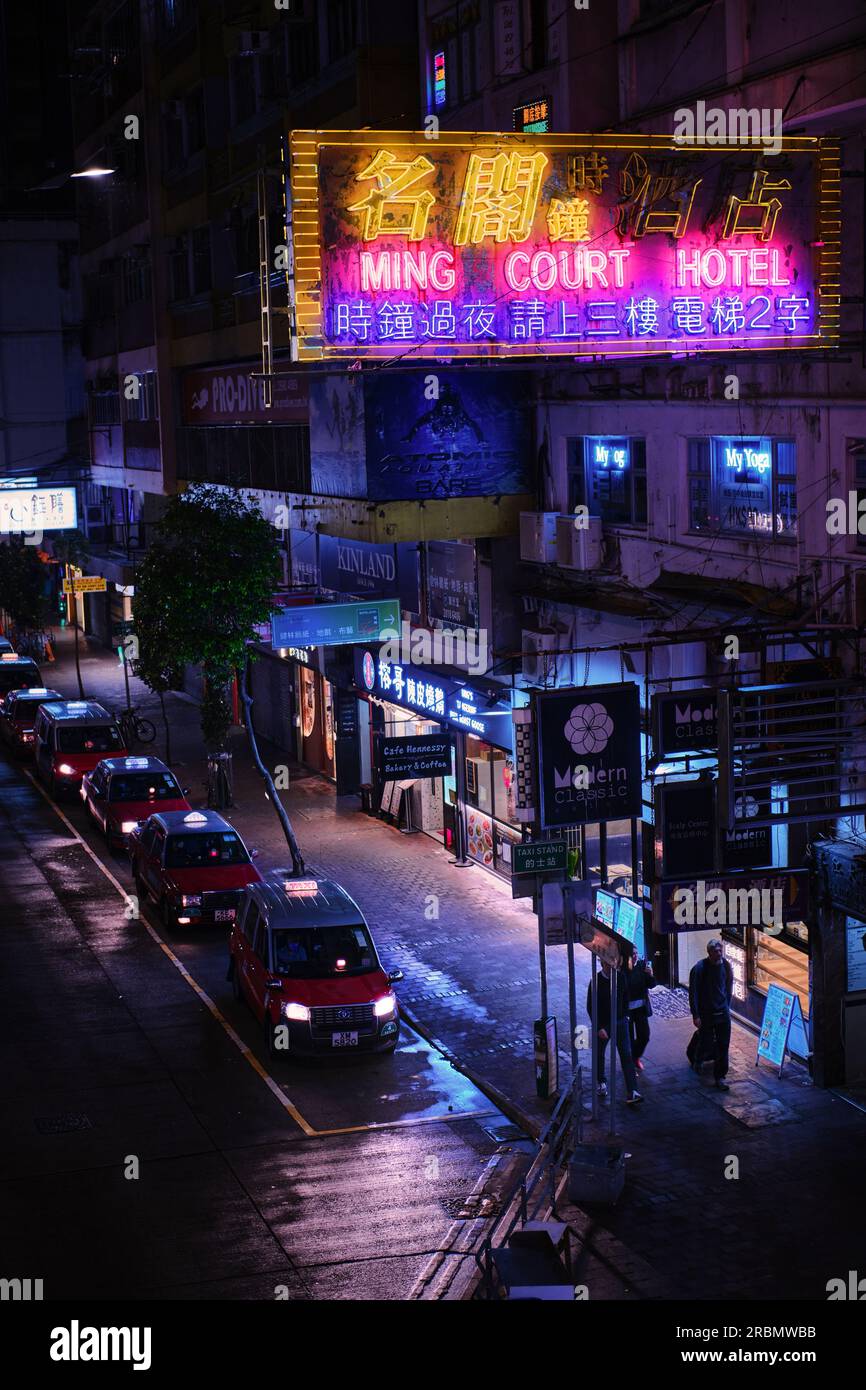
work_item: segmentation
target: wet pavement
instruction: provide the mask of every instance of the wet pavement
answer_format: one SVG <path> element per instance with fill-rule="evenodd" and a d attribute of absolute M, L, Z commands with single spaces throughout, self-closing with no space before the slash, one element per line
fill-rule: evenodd
<path fill-rule="evenodd" d="M 482 868 L 455 869 L 447 852 L 424 834 L 406 835 L 359 811 L 357 798 L 339 798 L 324 780 L 292 765 L 285 799 L 310 869 L 337 879 L 356 897 L 374 931 L 385 966 L 404 970 L 399 999 L 424 1036 L 408 1031 L 396 1056 L 319 1064 L 268 1063 L 267 1082 L 249 1060 L 265 1061 L 258 1029 L 226 985 L 224 937 L 171 935 L 172 960 L 158 947 L 162 930 L 117 921 L 121 898 L 20 774 L 4 769 L 0 882 L 16 912 L 9 963 L 25 982 L 3 1023 L 14 1106 L 7 1182 L 60 1217 L 67 1242 L 76 1227 L 50 1183 L 106 1185 L 105 1232 L 137 1212 L 125 1278 L 167 1297 L 273 1297 L 274 1270 L 307 1281 L 317 1297 L 405 1297 L 453 1215 L 498 1148 L 485 1129 L 502 1120 L 489 1096 L 503 1095 L 506 1112 L 539 1129 L 551 1108 L 535 1096 L 531 1022 L 539 1010 L 537 923 L 530 905 Z M 625 1194 L 614 1210 L 586 1203 L 570 1211 L 591 1276 L 590 1298 L 824 1298 L 826 1282 L 864 1264 L 866 1219 L 853 1195 L 866 1132 L 866 1113 L 833 1094 L 815 1090 L 804 1070 L 790 1062 L 782 1079 L 755 1060 L 755 1034 L 734 1025 L 731 1092 L 721 1094 L 687 1068 L 683 1052 L 692 1028 L 684 995 L 656 989 L 653 1036 L 640 1086 L 647 1102 L 618 1114 L 616 1143 L 629 1153 Z M 282 833 L 237 730 L 233 735 L 236 806 L 228 813 L 265 868 L 288 862 Z M 195 806 L 204 803 L 204 767 L 194 702 L 169 698 L 177 772 Z M 122 672 L 115 656 L 92 648 L 81 662 L 88 692 L 116 710 L 124 704 Z M 550 1009 L 557 1015 L 563 1076 L 567 1069 L 568 1013 L 565 947 L 548 950 Z M 129 867 L 92 835 L 79 804 L 62 810 L 126 889 Z M 147 1154 L 160 1212 L 119 1169 L 128 1153 Z M 93 1131 L 42 1135 L 34 1122 L 67 1113 L 98 1119 Z M 160 1283 L 155 1255 L 170 1245 L 171 1220 L 162 1205 L 177 1213 L 178 1266 Z M 60 662 L 42 675 L 65 693 L 78 694 L 64 641 Z M 578 947 L 578 1019 L 581 1023 L 590 957 Z M 134 699 L 159 724 L 158 703 L 134 682 Z M 583 1139 L 608 1143 L 607 1127 L 586 1122 Z M 33 955 L 33 916 L 49 928 Z M 271 768 L 286 765 L 286 756 L 263 744 Z M 58 1031 L 57 1015 L 64 1017 L 57 1055 L 44 1042 Z M 208 1000 L 194 994 L 177 966 L 187 969 Z M 98 1258 L 80 1278 L 105 1280 Z M 611 842 L 610 863 L 626 858 L 621 842 Z M 222 1240 L 222 1203 L 231 1235 Z M 452 1055 L 470 1078 L 448 1065 Z M 23 1219 L 15 1238 L 28 1239 Z"/>

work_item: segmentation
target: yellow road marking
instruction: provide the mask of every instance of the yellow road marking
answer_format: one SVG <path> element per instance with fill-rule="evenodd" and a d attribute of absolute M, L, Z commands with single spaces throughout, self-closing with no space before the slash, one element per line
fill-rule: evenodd
<path fill-rule="evenodd" d="M 183 963 L 154 929 L 141 911 L 136 921 L 140 922 L 148 933 L 201 1000 L 250 1065 L 258 1074 L 307 1136 L 315 1136 L 317 1131 L 311 1127 L 295 1106 L 261 1064 L 253 1052 L 244 1042 L 207 993 L 192 976 Z M 25 774 L 42 797 L 55 812 L 73 836 L 127 904 L 133 895 L 126 890 L 86 842 L 57 804 L 53 801 L 31 773 L 24 768 Z"/>
<path fill-rule="evenodd" d="M 371 1122 L 362 1125 L 316 1131 L 308 1122 L 225 1017 L 206 991 L 201 987 L 170 947 L 158 934 L 141 911 L 135 920 L 139 922 L 204 1004 L 243 1056 L 298 1125 L 307 1137 L 324 1137 L 398 1127 L 405 1127 L 493 1115 L 498 1113 L 495 1109 L 454 1113 L 388 1122 Z M 87 843 L 58 805 L 51 798 L 34 775 L 26 769 L 21 769 L 33 786 L 59 818 L 101 872 L 111 883 L 126 904 L 133 895 L 125 888 Z"/>

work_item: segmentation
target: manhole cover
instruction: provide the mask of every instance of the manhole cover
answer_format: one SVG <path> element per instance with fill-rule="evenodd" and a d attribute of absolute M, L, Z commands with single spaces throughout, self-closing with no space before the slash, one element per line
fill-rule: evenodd
<path fill-rule="evenodd" d="M 508 1122 L 486 1126 L 483 1126 L 484 1131 L 495 1143 L 505 1143 L 520 1140 L 526 1137 L 524 1132 L 518 1125 Z"/>
<path fill-rule="evenodd" d="M 79 1114 L 69 1113 L 50 1117 L 35 1118 L 35 1126 L 38 1133 L 45 1135 L 55 1135 L 94 1128 L 87 1114 Z"/>

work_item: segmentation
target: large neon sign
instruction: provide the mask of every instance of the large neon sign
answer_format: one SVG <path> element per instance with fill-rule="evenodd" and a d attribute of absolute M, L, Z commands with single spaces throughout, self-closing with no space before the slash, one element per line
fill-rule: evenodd
<path fill-rule="evenodd" d="M 415 358 L 508 355 L 626 356 L 632 354 L 827 347 L 838 339 L 840 190 L 838 147 L 811 137 L 784 137 L 778 157 L 747 146 L 690 145 L 685 151 L 670 137 L 439 133 L 435 141 L 415 132 L 295 132 L 290 137 L 297 325 L 300 357 Z"/>

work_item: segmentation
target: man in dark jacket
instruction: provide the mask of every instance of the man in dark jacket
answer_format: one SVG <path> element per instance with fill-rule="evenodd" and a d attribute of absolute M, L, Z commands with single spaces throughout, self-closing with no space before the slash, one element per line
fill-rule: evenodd
<path fill-rule="evenodd" d="M 690 972 L 689 983 L 690 1005 L 695 1027 L 700 1030 L 697 1055 L 708 1054 L 715 1044 L 714 1074 L 716 1087 L 721 1090 L 731 1089 L 725 1079 L 728 1071 L 731 1030 L 730 1007 L 733 989 L 733 973 L 731 965 L 724 957 L 723 943 L 716 938 L 708 942 L 706 959 L 697 962 Z"/>
<path fill-rule="evenodd" d="M 626 1100 L 629 1105 L 642 1104 L 643 1098 L 636 1089 L 636 1072 L 631 1052 L 627 981 L 623 972 L 617 980 L 617 1017 L 614 1029 L 617 1049 L 626 1085 Z M 598 1089 L 600 1095 L 604 1097 L 608 1093 L 605 1078 L 605 1058 L 607 1043 L 612 1033 L 611 1012 L 611 967 L 603 961 L 601 971 L 597 978 L 598 1025 L 596 1034 Z M 590 981 L 587 991 L 587 1012 L 592 1019 L 592 986 Z"/>
<path fill-rule="evenodd" d="M 650 964 L 639 957 L 637 947 L 634 947 L 626 979 L 629 1003 L 629 1016 L 632 1055 L 637 1071 L 644 1071 L 642 1058 L 650 1038 L 649 1017 L 653 1014 L 649 991 L 657 986 Z"/>

